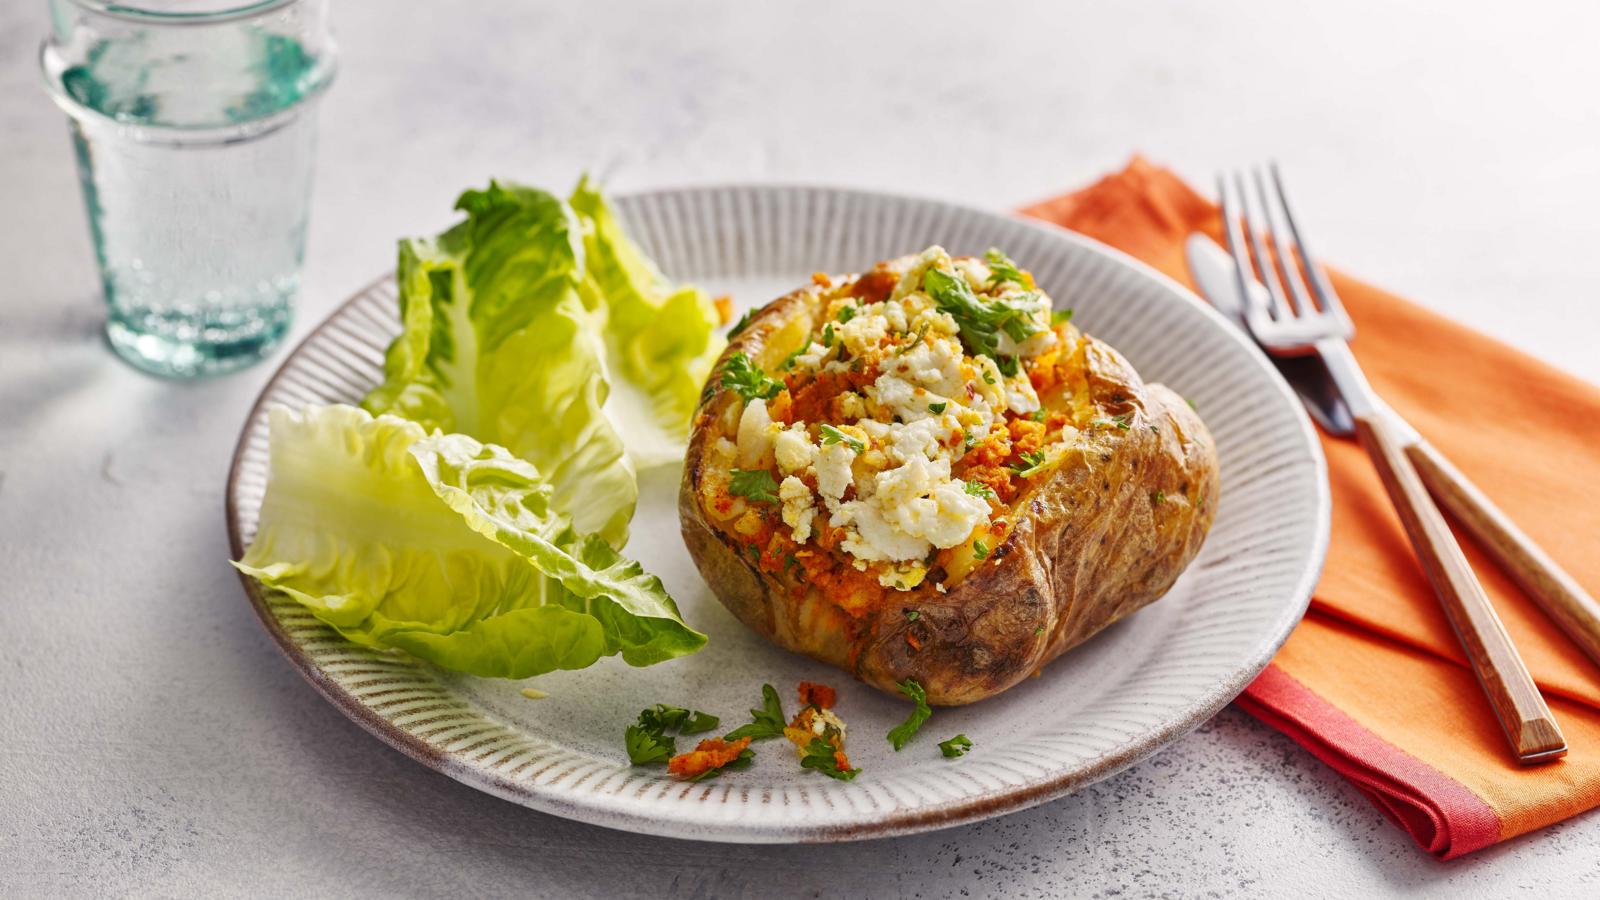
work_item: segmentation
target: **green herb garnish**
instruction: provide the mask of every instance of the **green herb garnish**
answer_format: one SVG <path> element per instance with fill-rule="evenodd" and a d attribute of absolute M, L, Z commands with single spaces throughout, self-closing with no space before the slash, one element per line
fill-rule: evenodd
<path fill-rule="evenodd" d="M 1019 370 L 1019 360 L 1016 356 L 1006 355 L 1002 355 L 996 359 L 996 364 L 1002 375 L 1008 378 L 1015 377 Z"/>
<path fill-rule="evenodd" d="M 941 402 L 937 403 L 932 403 L 927 406 L 929 411 L 935 414 L 943 414 L 947 407 L 947 402 Z"/>
<path fill-rule="evenodd" d="M 735 468 L 730 471 L 730 493 L 760 502 L 775 502 L 779 499 L 777 495 L 778 485 L 768 470 L 744 470 Z"/>
<path fill-rule="evenodd" d="M 1051 319 L 1053 325 L 1068 322 L 1073 318 L 1073 310 L 1069 308 L 1062 310 L 1056 310 L 1052 312 Z"/>
<path fill-rule="evenodd" d="M 823 445 L 829 445 L 843 443 L 858 454 L 864 451 L 865 447 L 863 442 L 850 436 L 832 425 L 822 424 L 819 428 Z"/>
<path fill-rule="evenodd" d="M 836 317 L 840 323 L 846 323 L 855 317 L 859 311 L 858 308 L 852 305 L 848 305 L 841 307 Z"/>
<path fill-rule="evenodd" d="M 964 489 L 967 494 L 980 497 L 987 499 L 992 499 L 996 496 L 994 492 L 987 484 L 977 481 L 966 481 L 964 484 Z"/>
<path fill-rule="evenodd" d="M 675 754 L 675 740 L 660 731 L 636 724 L 627 727 L 625 731 L 625 744 L 631 765 L 644 765 L 667 762 Z"/>
<path fill-rule="evenodd" d="M 1042 423 L 1046 421 L 1047 413 L 1045 409 L 1041 407 L 1029 414 L 1029 418 L 1035 422 Z"/>
<path fill-rule="evenodd" d="M 806 351 L 807 345 L 802 345 L 786 357 L 780 365 L 780 369 L 784 371 L 788 371 L 792 370 L 798 357 Z"/>
<path fill-rule="evenodd" d="M 1045 454 L 1041 451 L 1024 452 L 1020 456 L 1020 462 L 1009 464 L 1009 468 L 1020 477 L 1028 477 L 1036 473 L 1044 464 L 1046 460 Z"/>
<path fill-rule="evenodd" d="M 1151 503 L 1157 505 L 1164 503 L 1166 498 L 1164 492 L 1160 490 L 1157 490 L 1151 493 Z"/>
<path fill-rule="evenodd" d="M 727 331 L 727 337 L 732 338 L 738 335 L 749 326 L 757 314 L 758 310 L 747 310 L 735 324 Z"/>
<path fill-rule="evenodd" d="M 1020 343 L 1041 330 L 1032 320 L 1030 311 L 1022 303 L 1037 298 L 1037 292 L 1012 299 L 999 298 L 979 299 L 962 277 L 931 268 L 924 275 L 923 287 L 940 310 L 951 315 L 957 323 L 961 340 L 971 355 L 986 355 L 993 359 L 998 357 L 998 335 L 1002 330 L 1015 342 Z"/>
<path fill-rule="evenodd" d="M 931 716 L 932 711 L 927 703 L 925 691 L 917 681 L 909 677 L 896 685 L 900 691 L 917 704 L 905 721 L 888 731 L 887 738 L 897 752 L 916 734 L 922 725 Z"/>
<path fill-rule="evenodd" d="M 975 559 L 980 562 L 986 559 L 989 554 L 989 549 L 985 543 L 981 540 L 975 540 L 973 543 L 973 554 Z"/>
<path fill-rule="evenodd" d="M 821 342 L 824 347 L 832 347 L 834 336 L 833 324 L 831 322 L 826 324 L 823 330 Z"/>
<path fill-rule="evenodd" d="M 1027 287 L 1027 282 L 1023 274 L 1009 257 L 997 248 L 990 248 L 984 255 L 991 269 L 990 284 L 1000 284 L 1006 282 L 1011 282 Z"/>
<path fill-rule="evenodd" d="M 753 363 L 748 355 L 742 352 L 737 352 L 730 357 L 723 369 L 721 380 L 722 385 L 736 392 L 747 402 L 757 398 L 770 399 L 774 397 L 783 389 L 783 385 L 767 376 L 760 368 Z"/>
<path fill-rule="evenodd" d="M 938 746 L 942 755 L 946 758 L 959 758 L 969 751 L 973 745 L 972 741 L 963 734 L 959 734 L 952 738 L 939 742 Z"/>
<path fill-rule="evenodd" d="M 903 611 L 905 618 L 909 621 L 916 621 L 920 616 L 920 611 L 913 609 L 908 609 Z"/>
<path fill-rule="evenodd" d="M 860 768 L 839 769 L 835 755 L 836 748 L 821 737 L 813 739 L 805 749 L 805 754 L 800 763 L 803 768 L 816 770 L 832 778 L 843 781 L 851 781 L 860 773 Z"/>
<path fill-rule="evenodd" d="M 762 686 L 763 708 L 749 710 L 753 721 L 735 729 L 724 736 L 724 740 L 732 741 L 745 737 L 761 740 L 782 736 L 788 720 L 784 713 L 781 702 L 775 689 L 769 683 Z"/>
<path fill-rule="evenodd" d="M 973 448 L 977 442 L 977 438 L 971 431 L 964 431 L 964 449 L 969 450 Z"/>

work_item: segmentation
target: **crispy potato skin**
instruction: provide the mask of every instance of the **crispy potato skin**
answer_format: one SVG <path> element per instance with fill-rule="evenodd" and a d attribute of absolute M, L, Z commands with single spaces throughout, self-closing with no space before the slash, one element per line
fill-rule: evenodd
<path fill-rule="evenodd" d="M 1087 336 L 1086 373 L 1090 397 L 1101 418 L 1126 417 L 1127 428 L 1103 427 L 1087 430 L 1059 467 L 1014 501 L 1012 530 L 983 563 L 942 594 L 927 583 L 860 619 L 852 619 L 813 587 L 758 570 L 749 557 L 709 521 L 700 501 L 704 459 L 724 408 L 741 400 L 717 381 L 695 417 L 678 501 L 682 531 L 689 551 L 719 600 L 741 621 L 776 644 L 843 668 L 868 684 L 896 694 L 895 682 L 915 677 L 933 705 L 963 705 L 1002 692 L 1105 627 L 1163 596 L 1198 552 L 1216 510 L 1219 487 L 1218 463 L 1212 436 L 1187 402 L 1161 384 L 1145 384 L 1120 353 Z M 770 372 L 787 353 L 818 312 L 819 292 L 808 287 L 773 301 L 731 342 L 724 356 L 743 351 Z M 915 621 L 903 612 L 917 609 Z"/>

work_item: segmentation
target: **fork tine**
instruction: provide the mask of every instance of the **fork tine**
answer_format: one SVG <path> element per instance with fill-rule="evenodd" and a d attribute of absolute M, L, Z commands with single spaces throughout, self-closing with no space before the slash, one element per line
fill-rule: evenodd
<path fill-rule="evenodd" d="M 1256 263 L 1256 270 L 1261 281 L 1265 286 L 1271 299 L 1272 317 L 1279 321 L 1293 318 L 1294 312 L 1289 306 L 1283 287 L 1261 237 L 1262 230 L 1251 223 L 1251 198 L 1242 174 L 1237 172 L 1233 175 L 1239 199 L 1240 216 L 1243 228 Z M 1265 216 L 1266 205 L 1262 204 L 1262 211 Z"/>
<path fill-rule="evenodd" d="M 1299 254 L 1300 260 L 1309 276 L 1311 288 L 1323 311 L 1337 316 L 1344 324 L 1347 330 L 1353 328 L 1341 302 L 1322 268 L 1314 259 L 1304 235 L 1298 225 L 1287 196 L 1278 166 L 1275 161 L 1268 164 L 1276 190 L 1278 201 Z"/>
<path fill-rule="evenodd" d="M 1270 234 L 1275 252 L 1278 269 L 1292 299 L 1295 311 L 1299 316 L 1314 315 L 1318 311 L 1307 292 L 1305 281 L 1301 276 L 1295 257 L 1290 250 L 1281 218 L 1283 194 L 1278 190 L 1278 202 L 1274 204 L 1260 167 L 1254 167 L 1251 173 L 1263 210 L 1265 227 Z"/>
<path fill-rule="evenodd" d="M 1246 316 L 1251 317 L 1263 314 L 1266 310 L 1259 308 L 1257 293 L 1249 289 L 1250 282 L 1255 278 L 1240 227 L 1236 204 L 1228 185 L 1226 175 L 1219 174 L 1217 180 L 1217 191 L 1223 219 L 1223 230 L 1226 247 L 1233 259 L 1239 298 Z"/>

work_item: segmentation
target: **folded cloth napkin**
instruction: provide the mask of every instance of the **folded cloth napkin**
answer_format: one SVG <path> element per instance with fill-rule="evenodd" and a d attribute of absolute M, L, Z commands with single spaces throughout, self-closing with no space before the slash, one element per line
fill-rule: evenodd
<path fill-rule="evenodd" d="M 1570 753 L 1559 762 L 1524 769 L 1514 762 L 1369 460 L 1356 442 L 1322 436 L 1333 492 L 1332 545 L 1309 611 L 1267 670 L 1238 699 L 1239 706 L 1285 733 L 1352 782 L 1428 852 L 1449 859 L 1600 806 L 1600 670 L 1463 534 L 1457 534 L 1470 561 L 1542 690 L 1569 742 Z M 1461 325 L 1335 271 L 1329 273 L 1357 328 L 1354 350 L 1375 388 L 1582 584 L 1600 593 L 1600 555 L 1593 549 L 1600 518 L 1600 390 Z M 1125 169 L 1077 192 L 1027 207 L 1023 213 L 1090 235 L 1192 286 L 1184 257 L 1184 239 L 1195 230 L 1220 238 L 1218 208 L 1169 171 L 1136 158 Z"/>

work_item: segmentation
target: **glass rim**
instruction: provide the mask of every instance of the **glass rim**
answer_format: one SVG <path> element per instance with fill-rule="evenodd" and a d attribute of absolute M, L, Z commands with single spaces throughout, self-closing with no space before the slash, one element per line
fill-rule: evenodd
<path fill-rule="evenodd" d="M 300 3 L 304 0 L 237 0 L 219 3 L 216 9 L 191 10 L 152 8 L 139 0 L 120 2 L 116 0 L 66 0 L 71 5 L 89 12 L 108 17 L 149 24 L 213 24 L 257 15 Z"/>

